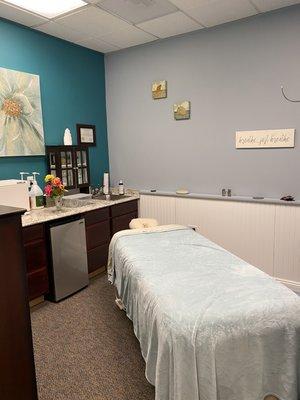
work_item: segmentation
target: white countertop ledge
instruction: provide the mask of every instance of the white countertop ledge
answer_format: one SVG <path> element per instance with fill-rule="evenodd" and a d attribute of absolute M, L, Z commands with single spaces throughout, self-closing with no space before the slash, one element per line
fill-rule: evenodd
<path fill-rule="evenodd" d="M 152 192 L 149 190 L 141 190 L 139 195 L 163 196 L 172 197 L 187 198 L 198 199 L 217 200 L 228 201 L 245 202 L 252 203 L 271 204 L 289 206 L 300 206 L 300 201 L 285 201 L 278 199 L 269 198 L 259 199 L 255 199 L 251 197 L 241 196 L 230 196 L 232 197 L 218 195 L 208 194 L 188 193 L 190 194 L 177 194 L 176 192 L 166 191 L 160 191 Z"/>

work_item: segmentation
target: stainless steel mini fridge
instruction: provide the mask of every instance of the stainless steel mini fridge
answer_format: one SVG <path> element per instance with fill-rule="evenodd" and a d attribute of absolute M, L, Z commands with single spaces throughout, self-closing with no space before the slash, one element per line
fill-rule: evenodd
<path fill-rule="evenodd" d="M 50 235 L 52 259 L 52 275 L 50 278 L 52 288 L 52 292 L 50 296 L 50 300 L 59 301 L 87 286 L 89 281 L 88 276 L 88 270 L 85 229 L 85 220 L 82 218 L 78 219 L 58 222 L 50 225 Z"/>

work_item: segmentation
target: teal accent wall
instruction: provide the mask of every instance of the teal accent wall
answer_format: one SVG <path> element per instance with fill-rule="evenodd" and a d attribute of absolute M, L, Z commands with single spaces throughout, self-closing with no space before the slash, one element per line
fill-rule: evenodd
<path fill-rule="evenodd" d="M 73 144 L 77 144 L 76 123 L 95 124 L 97 135 L 97 147 L 90 147 L 91 182 L 95 185 L 102 181 L 103 172 L 109 169 L 108 158 L 106 116 L 105 85 L 104 55 L 99 53 L 10 22 L 6 20 L 0 19 L 0 67 L 17 70 L 39 75 L 40 79 L 45 141 L 45 145 L 56 145 L 63 144 L 63 134 L 66 127 L 70 128 L 73 140 Z M 46 174 L 46 160 L 44 156 L 29 156 L 27 157 L 0 157 L 0 179 L 19 178 L 19 171 L 40 172 L 41 177 Z M 42 185 L 42 178 L 38 180 Z"/>

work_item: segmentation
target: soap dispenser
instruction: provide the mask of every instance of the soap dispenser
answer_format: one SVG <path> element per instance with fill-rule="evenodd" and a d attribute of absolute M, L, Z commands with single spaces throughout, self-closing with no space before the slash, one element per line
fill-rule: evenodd
<path fill-rule="evenodd" d="M 30 204 L 32 209 L 39 209 L 44 207 L 44 200 L 43 193 L 42 189 L 38 186 L 36 178 L 36 175 L 40 175 L 38 172 L 34 172 L 32 173 L 33 177 L 33 184 L 30 191 Z"/>
<path fill-rule="evenodd" d="M 27 172 L 20 172 L 19 175 L 20 173 L 20 177 L 21 181 L 24 181 L 24 175 L 29 175 L 29 173 Z"/>

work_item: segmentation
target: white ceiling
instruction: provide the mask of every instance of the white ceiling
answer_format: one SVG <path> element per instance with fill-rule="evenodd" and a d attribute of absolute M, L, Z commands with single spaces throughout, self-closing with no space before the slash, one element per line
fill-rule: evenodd
<path fill-rule="evenodd" d="M 83 0 L 88 4 L 76 10 L 55 18 L 49 19 L 10 4 L 4 0 L 0 0 L 0 16 L 49 34 L 100 52 L 106 53 L 192 31 L 221 24 L 279 8 L 300 3 L 300 0 Z"/>

